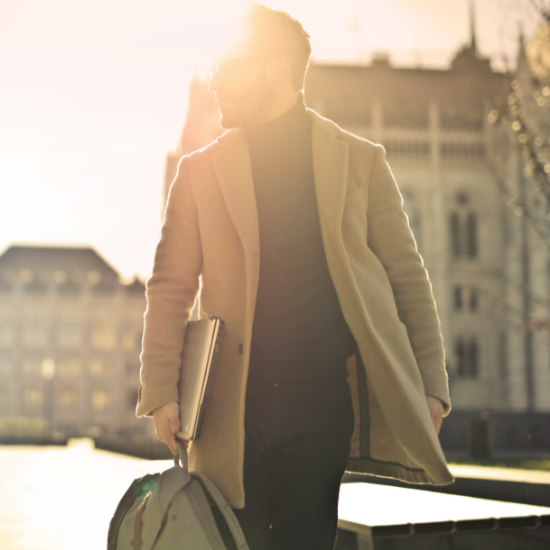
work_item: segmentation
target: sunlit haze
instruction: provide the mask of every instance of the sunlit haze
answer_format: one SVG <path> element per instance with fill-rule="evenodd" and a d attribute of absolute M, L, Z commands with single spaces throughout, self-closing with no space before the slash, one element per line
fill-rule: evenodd
<path fill-rule="evenodd" d="M 11 243 L 91 244 L 124 276 L 149 276 L 161 221 L 161 191 L 165 153 L 176 145 L 186 116 L 188 82 L 197 63 L 200 71 L 219 43 L 231 17 L 244 5 L 244 1 L 110 0 L 3 0 L 0 4 L 0 182 L 2 193 L 0 204 L 0 251 Z M 456 50 L 469 39 L 468 0 L 345 0 L 320 2 L 311 0 L 265 1 L 270 8 L 282 8 L 301 21 L 312 38 L 314 59 L 366 63 L 375 50 L 389 51 L 394 65 L 445 67 Z M 520 20 L 529 38 L 537 22 L 527 0 L 478 0 L 475 4 L 478 49 L 494 60 L 493 67 L 502 68 L 504 55 L 514 64 Z"/>

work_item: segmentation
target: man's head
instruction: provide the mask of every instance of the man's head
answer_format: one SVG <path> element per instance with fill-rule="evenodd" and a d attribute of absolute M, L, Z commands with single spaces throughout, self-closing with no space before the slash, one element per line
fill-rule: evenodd
<path fill-rule="evenodd" d="M 221 115 L 221 125 L 226 128 L 258 124 L 266 121 L 295 98 L 303 88 L 306 73 L 311 53 L 309 37 L 300 23 L 284 12 L 272 10 L 262 5 L 252 3 L 236 28 L 232 39 L 209 71 L 210 82 L 209 90 L 216 93 Z"/>

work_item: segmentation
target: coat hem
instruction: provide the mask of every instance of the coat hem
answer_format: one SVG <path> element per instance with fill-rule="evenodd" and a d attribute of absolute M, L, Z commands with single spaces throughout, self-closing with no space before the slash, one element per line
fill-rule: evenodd
<path fill-rule="evenodd" d="M 409 483 L 417 484 L 446 485 L 451 483 L 455 480 L 451 475 L 449 479 L 441 479 L 436 481 L 427 474 L 425 470 L 408 467 L 398 463 L 382 461 L 370 458 L 349 458 L 346 467 L 346 471 L 353 473 L 366 474 L 390 478 Z"/>

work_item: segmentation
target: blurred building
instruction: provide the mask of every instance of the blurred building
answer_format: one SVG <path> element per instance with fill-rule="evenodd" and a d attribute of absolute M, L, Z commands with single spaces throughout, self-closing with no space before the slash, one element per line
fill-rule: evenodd
<path fill-rule="evenodd" d="M 479 55 L 472 25 L 471 42 L 457 52 L 448 69 L 405 68 L 393 67 L 388 56 L 378 54 L 369 65 L 312 64 L 306 83 L 306 105 L 352 133 L 384 145 L 388 159 L 403 196 L 404 206 L 431 279 L 442 325 L 454 408 L 461 409 L 550 410 L 550 348 L 547 330 L 533 335 L 537 343 L 528 350 L 524 337 L 531 329 L 521 312 L 521 296 L 522 244 L 519 221 L 495 181 L 494 158 L 490 158 L 490 146 L 494 141 L 494 129 L 488 120 L 493 101 L 509 85 L 510 75 L 493 71 L 489 60 Z M 165 196 L 180 156 L 206 145 L 220 134 L 216 102 L 202 81 L 195 79 L 191 85 L 188 116 L 177 151 L 168 155 L 165 183 Z M 532 272 L 542 269 L 534 282 L 537 291 L 549 304 L 548 249 L 542 246 L 540 256 L 532 255 Z M 529 397 L 529 367 L 537 390 Z"/>
<path fill-rule="evenodd" d="M 85 247 L 11 246 L 0 255 L 0 437 L 32 436 L 53 431 L 60 437 L 112 434 L 140 434 L 148 427 L 135 418 L 139 377 L 142 328 L 145 305 L 145 286 L 137 278 L 129 285 L 120 284 L 118 273 L 94 249 Z"/>

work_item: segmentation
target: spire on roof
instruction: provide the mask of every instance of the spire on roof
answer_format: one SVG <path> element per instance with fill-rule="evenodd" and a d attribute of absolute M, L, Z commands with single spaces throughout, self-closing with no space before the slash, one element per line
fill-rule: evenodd
<path fill-rule="evenodd" d="M 475 28 L 475 11 L 474 0 L 470 0 L 469 6 L 470 16 L 470 48 L 477 54 L 477 44 Z"/>
<path fill-rule="evenodd" d="M 523 24 L 520 20 L 518 23 L 518 39 L 520 48 L 523 49 L 525 45 L 525 37 L 524 33 Z"/>

